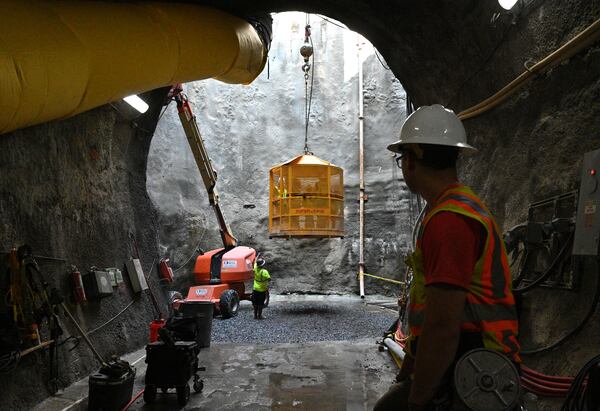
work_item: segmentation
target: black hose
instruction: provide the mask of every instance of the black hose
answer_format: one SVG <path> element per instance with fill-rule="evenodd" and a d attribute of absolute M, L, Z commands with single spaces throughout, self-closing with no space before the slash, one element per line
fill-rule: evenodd
<path fill-rule="evenodd" d="M 545 272 L 529 284 L 523 287 L 519 288 L 514 288 L 512 293 L 523 293 L 528 291 L 536 287 L 541 283 L 549 278 L 549 277 L 555 269 L 559 262 L 561 262 L 570 246 L 574 237 L 574 231 L 573 231 L 554 260 L 552 262 Z"/>
<path fill-rule="evenodd" d="M 565 401 L 561 407 L 561 411 L 595 411 L 587 407 L 586 403 L 587 394 L 592 391 L 595 387 L 591 387 L 589 376 L 593 368 L 600 365 L 600 355 L 593 358 L 584 365 L 575 378 L 567 394 Z M 583 382 L 588 378 L 588 383 L 586 386 Z"/>
<path fill-rule="evenodd" d="M 515 260 L 518 259 L 521 254 L 524 254 L 522 258 L 521 258 L 519 270 L 517 276 L 512 282 L 512 284 L 513 290 L 517 288 L 520 283 L 521 283 L 525 276 L 525 268 L 526 264 L 525 264 L 529 256 L 529 253 L 525 247 L 522 251 L 518 251 L 516 255 Z"/>
<path fill-rule="evenodd" d="M 592 303 L 586 315 L 580 323 L 579 325 L 578 325 L 568 333 L 550 345 L 530 350 L 522 350 L 521 353 L 526 355 L 530 354 L 534 354 L 545 351 L 549 350 L 556 347 L 561 344 L 569 338 L 577 333 L 584 328 L 591 318 L 595 312 L 597 307 L 600 300 L 600 274 L 597 278 L 595 295 Z"/>

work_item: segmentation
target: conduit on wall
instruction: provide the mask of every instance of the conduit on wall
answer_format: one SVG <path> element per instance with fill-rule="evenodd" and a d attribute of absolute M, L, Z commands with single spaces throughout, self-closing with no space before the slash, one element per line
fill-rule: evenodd
<path fill-rule="evenodd" d="M 563 61 L 570 58 L 585 49 L 590 47 L 600 40 L 600 19 L 598 19 L 579 34 L 539 62 L 531 67 L 524 72 L 495 94 L 479 103 L 460 112 L 457 116 L 464 121 L 476 117 L 494 108 L 502 103 L 527 84 L 537 74 L 556 66 Z"/>
<path fill-rule="evenodd" d="M 177 83 L 213 78 L 229 83 L 247 84 L 254 80 L 262 70 L 266 61 L 266 50 L 258 34 L 248 22 L 220 11 L 190 4 L 164 3 L 123 3 L 64 1 L 6 1 L 0 1 L 0 108 L 0 134 L 24 127 L 74 115 L 130 95 Z"/>

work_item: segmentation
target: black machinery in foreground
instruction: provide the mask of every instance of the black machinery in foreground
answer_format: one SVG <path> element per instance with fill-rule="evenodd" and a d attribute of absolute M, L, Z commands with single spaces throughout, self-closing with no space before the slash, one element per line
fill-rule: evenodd
<path fill-rule="evenodd" d="M 201 392 L 204 386 L 203 382 L 199 377 L 198 372 L 205 369 L 198 366 L 198 355 L 201 348 L 210 346 L 213 311 L 213 304 L 209 302 L 181 302 L 177 311 L 158 332 L 159 340 L 148 344 L 146 348 L 146 361 L 148 365 L 145 378 L 144 402 L 149 403 L 155 402 L 159 387 L 163 393 L 168 393 L 169 389 L 175 388 L 179 405 L 183 406 L 187 404 L 191 393 L 189 381 L 193 376 L 193 387 L 196 392 Z"/>

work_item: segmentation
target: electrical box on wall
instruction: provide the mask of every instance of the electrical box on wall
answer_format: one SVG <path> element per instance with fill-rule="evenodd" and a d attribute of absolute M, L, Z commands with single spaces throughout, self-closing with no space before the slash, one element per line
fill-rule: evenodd
<path fill-rule="evenodd" d="M 123 279 L 121 271 L 117 268 L 113 267 L 109 268 L 104 269 L 109 273 L 110 280 L 113 287 L 116 287 L 123 283 Z"/>
<path fill-rule="evenodd" d="M 85 289 L 86 295 L 90 298 L 99 298 L 106 297 L 112 295 L 113 291 L 110 279 L 109 273 L 105 271 L 92 270 L 83 277 L 83 281 Z"/>
<path fill-rule="evenodd" d="M 126 262 L 126 267 L 127 271 L 132 287 L 134 293 L 138 293 L 144 290 L 148 289 L 148 287 L 143 271 L 141 264 L 139 259 L 133 259 Z"/>
<path fill-rule="evenodd" d="M 600 195 L 599 178 L 598 174 L 600 171 L 600 149 L 585 154 L 584 156 L 580 187 L 573 251 L 573 255 L 594 256 L 598 255 L 600 240 Z"/>

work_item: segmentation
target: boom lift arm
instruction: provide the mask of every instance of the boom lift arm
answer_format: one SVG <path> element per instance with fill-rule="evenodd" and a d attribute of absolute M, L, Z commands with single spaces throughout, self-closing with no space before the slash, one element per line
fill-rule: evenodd
<path fill-rule="evenodd" d="M 233 235 L 226 221 L 219 205 L 219 196 L 216 187 L 217 175 L 212 165 L 206 149 L 195 117 L 192 111 L 187 97 L 182 92 L 183 90 L 181 84 L 177 84 L 171 90 L 169 94 L 176 103 L 180 120 L 189 143 L 197 165 L 208 194 L 209 202 L 215 213 L 218 223 L 223 244 L 226 249 L 232 248 L 237 246 L 237 240 Z"/>

